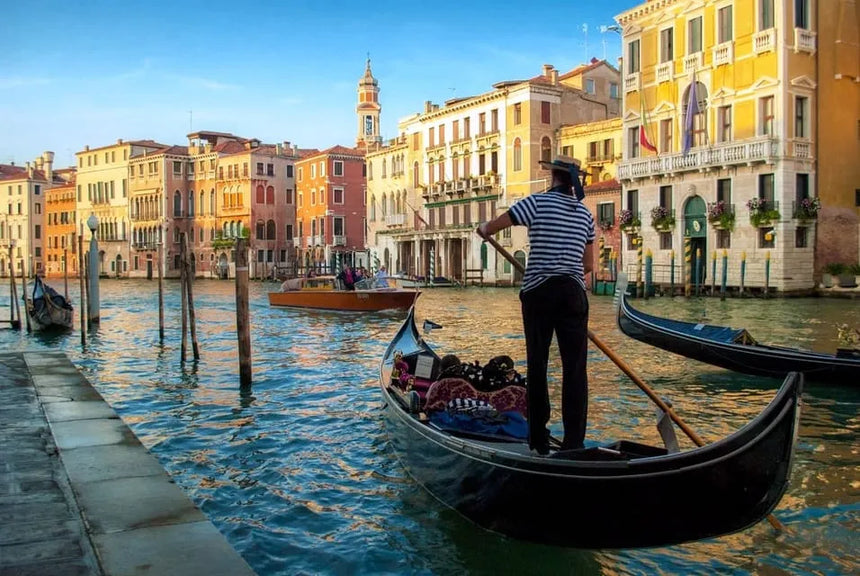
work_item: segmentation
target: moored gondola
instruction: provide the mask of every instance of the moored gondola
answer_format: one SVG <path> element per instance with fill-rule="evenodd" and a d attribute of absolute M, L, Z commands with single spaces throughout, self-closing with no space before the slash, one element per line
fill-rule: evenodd
<path fill-rule="evenodd" d="M 37 275 L 34 281 L 33 296 L 27 303 L 27 310 L 30 320 L 32 331 L 67 330 L 73 328 L 73 308 L 70 302 L 65 297 L 43 282 L 42 278 Z"/>
<path fill-rule="evenodd" d="M 439 374 L 440 357 L 419 335 L 414 318 L 413 308 L 383 356 L 379 373 L 387 430 L 393 449 L 410 475 L 436 498 L 484 528 L 519 539 L 577 548 L 617 548 L 663 546 L 728 534 L 756 524 L 775 508 L 788 485 L 797 426 L 803 375 L 789 374 L 769 405 L 756 418 L 731 435 L 713 443 L 687 451 L 670 453 L 664 448 L 624 440 L 574 451 L 552 451 L 548 457 L 531 453 L 523 439 L 465 431 L 459 432 L 436 425 L 411 392 L 405 393 L 391 375 L 396 363 L 424 372 L 423 377 L 430 381 L 427 397 L 431 396 Z"/>
<path fill-rule="evenodd" d="M 621 289 L 619 293 L 617 320 L 619 327 L 626 335 L 656 347 L 693 359 L 745 374 L 781 378 L 790 372 L 803 372 L 807 380 L 856 385 L 860 382 L 860 353 L 829 354 L 784 347 L 760 344 L 744 329 L 667 319 L 644 313 L 631 305 L 625 290 Z"/>

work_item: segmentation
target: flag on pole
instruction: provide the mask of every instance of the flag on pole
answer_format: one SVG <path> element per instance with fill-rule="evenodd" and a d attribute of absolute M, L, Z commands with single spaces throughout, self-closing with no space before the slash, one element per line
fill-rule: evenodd
<path fill-rule="evenodd" d="M 423 227 L 418 225 L 419 220 L 425 230 L 426 229 L 431 228 L 429 224 L 420 214 L 418 209 L 413 209 L 414 214 L 416 221 L 414 225 L 415 229 L 420 229 Z"/>
<path fill-rule="evenodd" d="M 694 70 L 691 84 L 688 90 L 688 100 L 686 110 L 685 125 L 683 139 L 683 153 L 685 156 L 693 145 L 695 122 L 695 117 L 700 111 L 698 106 L 697 89 L 697 83 Z"/>
<path fill-rule="evenodd" d="M 649 123 L 647 113 L 645 109 L 644 97 L 640 102 L 641 108 L 641 118 L 642 122 L 639 128 L 639 143 L 641 147 L 653 153 L 658 153 L 657 148 L 649 141 L 646 129 Z"/>

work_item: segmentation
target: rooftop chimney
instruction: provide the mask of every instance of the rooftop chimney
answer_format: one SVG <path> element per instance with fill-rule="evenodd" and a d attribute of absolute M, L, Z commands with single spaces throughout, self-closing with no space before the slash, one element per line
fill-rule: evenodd
<path fill-rule="evenodd" d="M 551 71 L 551 75 L 550 77 L 552 85 L 557 85 L 558 83 L 558 70 L 554 69 Z"/>
<path fill-rule="evenodd" d="M 551 72 L 553 71 L 554 67 L 553 65 L 549 64 L 544 64 L 543 67 L 543 75 L 548 79 L 552 78 L 551 77 Z"/>
<path fill-rule="evenodd" d="M 50 151 L 45 151 L 42 156 L 45 174 L 46 179 L 49 184 L 53 182 L 53 172 L 52 168 L 54 157 L 54 152 Z"/>
<path fill-rule="evenodd" d="M 431 101 L 426 99 L 425 103 L 424 110 L 425 113 L 429 113 L 433 110 L 433 106 Z"/>

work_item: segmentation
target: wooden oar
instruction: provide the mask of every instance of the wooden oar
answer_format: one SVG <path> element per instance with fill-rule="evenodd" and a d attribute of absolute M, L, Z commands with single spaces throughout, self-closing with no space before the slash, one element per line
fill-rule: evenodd
<path fill-rule="evenodd" d="M 587 334 L 589 339 L 608 357 L 662 410 L 678 425 L 697 446 L 702 446 L 706 443 L 655 393 L 652 388 L 634 372 L 625 361 L 621 358 L 589 328 Z M 481 237 L 489 243 L 521 273 L 525 275 L 525 267 L 518 261 L 493 238 L 479 233 Z M 770 513 L 767 518 L 771 525 L 778 530 L 785 530 L 784 525 Z"/>

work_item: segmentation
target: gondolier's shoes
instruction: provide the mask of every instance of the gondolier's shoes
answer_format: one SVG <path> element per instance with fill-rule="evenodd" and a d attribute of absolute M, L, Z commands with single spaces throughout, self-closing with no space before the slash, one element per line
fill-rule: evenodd
<path fill-rule="evenodd" d="M 548 430 L 545 430 L 543 435 L 530 435 L 529 442 L 529 448 L 534 452 L 542 456 L 549 455 L 550 447 L 549 439 L 550 435 Z M 534 438 L 533 436 L 539 436 L 538 438 Z"/>

